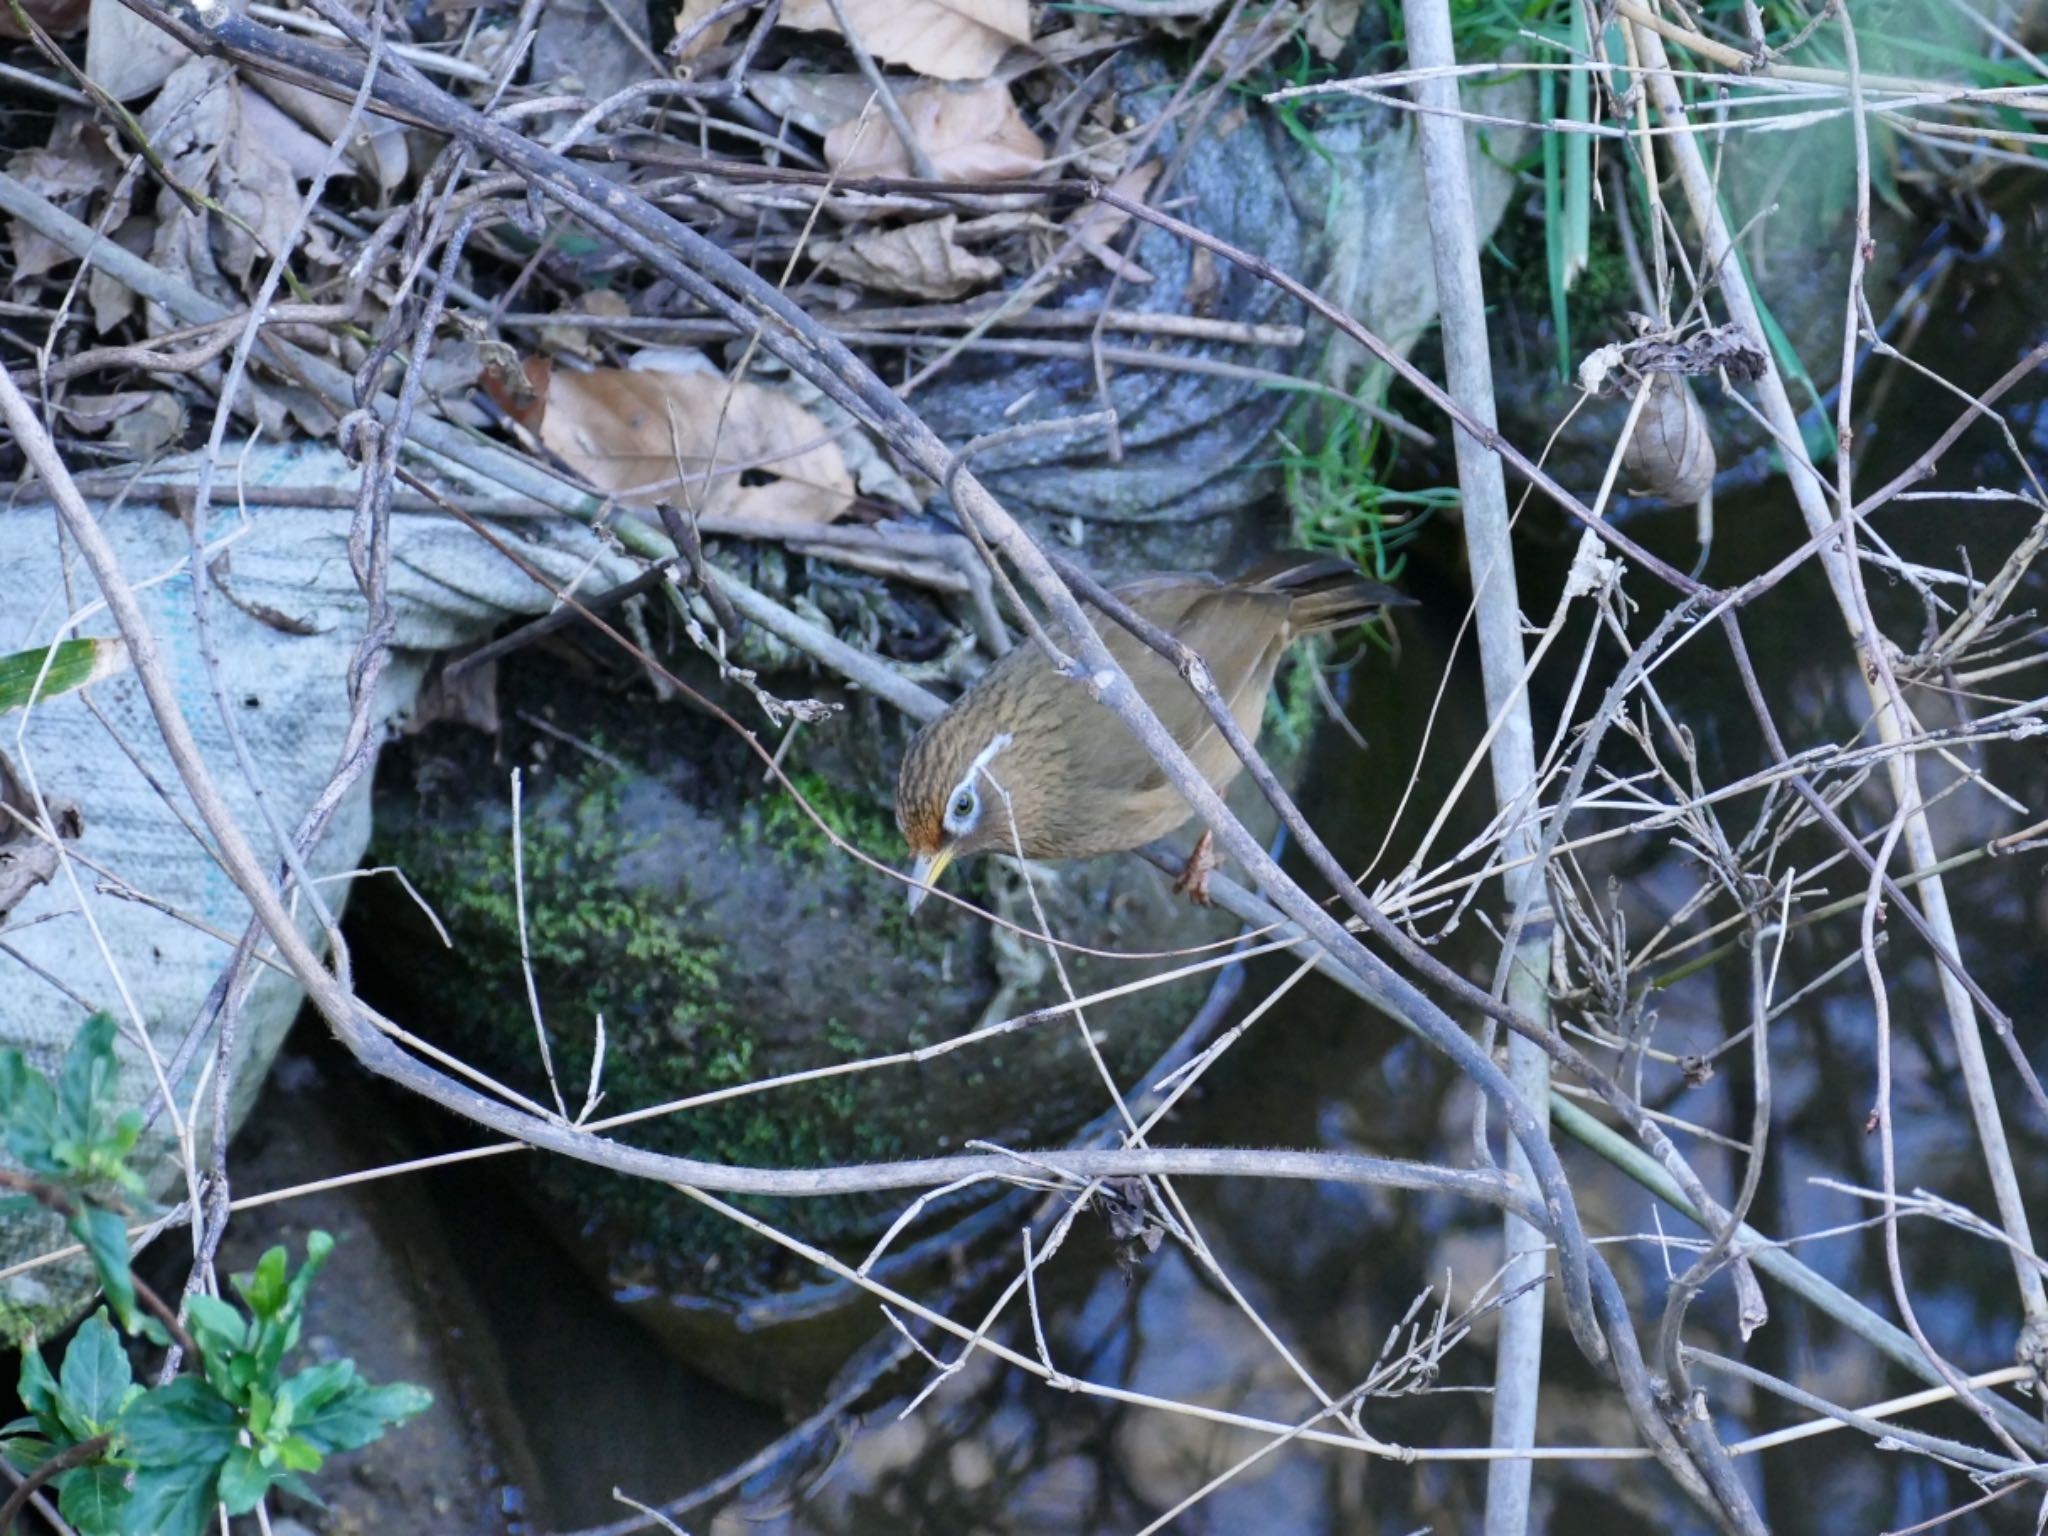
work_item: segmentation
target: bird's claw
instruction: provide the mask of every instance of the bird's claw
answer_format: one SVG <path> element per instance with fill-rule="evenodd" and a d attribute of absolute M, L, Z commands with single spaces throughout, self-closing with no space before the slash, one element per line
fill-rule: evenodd
<path fill-rule="evenodd" d="M 1174 881 L 1174 890 L 1186 894 L 1190 901 L 1202 908 L 1214 905 L 1208 889 L 1209 875 L 1222 867 L 1223 860 L 1215 854 L 1212 834 L 1205 829 L 1181 871 Z"/>

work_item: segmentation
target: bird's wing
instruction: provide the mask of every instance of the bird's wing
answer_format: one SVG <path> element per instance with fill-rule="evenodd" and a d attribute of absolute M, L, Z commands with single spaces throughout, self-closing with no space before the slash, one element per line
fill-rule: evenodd
<path fill-rule="evenodd" d="M 1133 583 L 1119 591 L 1143 616 L 1173 632 L 1205 658 L 1215 682 L 1247 734 L 1255 737 L 1284 636 L 1285 598 L 1216 585 L 1195 585 L 1183 577 L 1169 581 Z M 1202 703 L 1170 663 L 1106 617 L 1096 625 L 1107 646 L 1167 730 L 1212 782 L 1227 776 L 1235 757 Z M 1089 746 L 1071 765 L 1076 780 L 1107 789 L 1154 790 L 1164 786 L 1165 776 L 1129 731 L 1118 726 L 1088 733 Z"/>

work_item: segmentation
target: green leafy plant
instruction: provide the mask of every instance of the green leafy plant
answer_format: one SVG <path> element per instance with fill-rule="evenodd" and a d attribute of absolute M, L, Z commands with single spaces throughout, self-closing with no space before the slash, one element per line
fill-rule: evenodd
<path fill-rule="evenodd" d="M 275 1487 L 318 1502 L 307 1479 L 332 1454 L 365 1446 L 430 1406 L 430 1393 L 409 1384 L 372 1385 L 347 1358 L 287 1369 L 300 1340 L 309 1292 L 334 1248 L 328 1233 L 310 1233 L 304 1262 L 293 1272 L 284 1247 L 267 1250 L 254 1270 L 230 1280 L 242 1304 L 195 1292 L 182 1319 L 132 1273 L 122 1201 L 141 1198 L 142 1182 L 126 1164 L 142 1126 L 135 1111 L 115 1112 L 114 1022 L 100 1013 L 83 1025 L 54 1080 L 32 1070 L 17 1051 L 0 1052 L 0 1141 L 26 1172 L 0 1174 L 0 1180 L 57 1213 L 86 1246 L 114 1312 L 134 1341 L 178 1349 L 185 1372 L 147 1390 L 137 1382 L 121 1336 L 102 1308 L 80 1326 L 54 1376 L 37 1348 L 24 1350 L 18 1389 L 26 1416 L 0 1428 L 0 1452 L 28 1478 L 0 1510 L 0 1536 L 10 1528 L 30 1492 L 45 1484 L 57 1493 L 59 1512 L 84 1536 L 202 1536 L 220 1506 L 232 1514 L 248 1514 Z"/>
<path fill-rule="evenodd" d="M 142 1130 L 139 1112 L 114 1113 L 112 1107 L 118 1070 L 113 1045 L 116 1029 L 113 1017 L 102 1012 L 89 1018 L 71 1043 L 54 1082 L 29 1066 L 19 1050 L 0 1051 L 0 1141 L 27 1176 L 0 1172 L 0 1182 L 21 1191 L 19 1201 L 44 1204 L 64 1215 L 68 1229 L 87 1249 L 108 1299 L 124 1327 L 134 1329 L 136 1301 L 130 1270 L 126 1223 L 121 1208 L 121 1197 L 141 1198 L 144 1186 L 126 1163 Z"/>

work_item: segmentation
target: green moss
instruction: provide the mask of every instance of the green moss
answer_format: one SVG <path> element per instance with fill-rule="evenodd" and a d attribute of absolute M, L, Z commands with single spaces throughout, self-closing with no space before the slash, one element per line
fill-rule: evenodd
<path fill-rule="evenodd" d="M 1286 761 L 1298 755 L 1308 743 L 1319 717 L 1314 670 L 1322 664 L 1328 642 L 1318 636 L 1297 647 L 1267 698 L 1261 737 L 1262 748 L 1270 760 Z"/>
<path fill-rule="evenodd" d="M 813 771 L 790 772 L 788 788 L 778 786 L 760 801 L 757 813 L 749 818 L 762 842 L 780 851 L 814 853 L 832 852 L 831 840 L 819 829 L 818 820 L 849 845 L 876 857 L 887 857 L 900 839 L 892 814 L 864 796 L 841 789 Z M 819 818 L 815 822 L 798 801 L 799 795 Z"/>

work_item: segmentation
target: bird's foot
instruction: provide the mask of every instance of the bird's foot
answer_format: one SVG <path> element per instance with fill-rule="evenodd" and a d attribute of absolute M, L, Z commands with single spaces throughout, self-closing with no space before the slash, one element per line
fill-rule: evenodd
<path fill-rule="evenodd" d="M 1205 829 L 1182 870 L 1173 883 L 1176 892 L 1184 892 L 1190 900 L 1198 906 L 1208 907 L 1213 904 L 1208 888 L 1209 875 L 1222 867 L 1223 861 L 1215 852 L 1212 834 Z"/>

